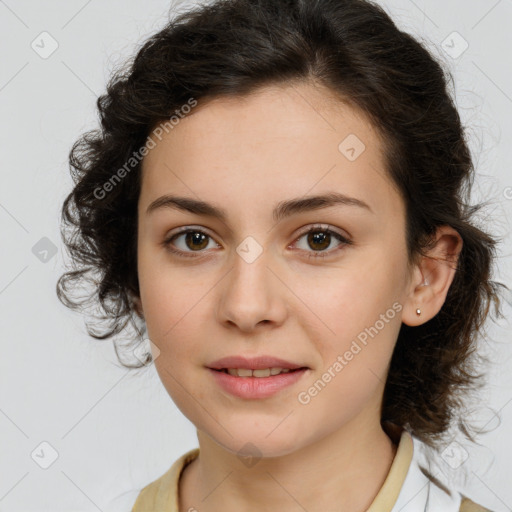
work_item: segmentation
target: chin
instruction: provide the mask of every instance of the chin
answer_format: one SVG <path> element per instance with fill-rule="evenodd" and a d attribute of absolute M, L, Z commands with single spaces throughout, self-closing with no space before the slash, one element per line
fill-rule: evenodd
<path fill-rule="evenodd" d="M 279 421 L 263 422 L 259 427 L 254 425 L 254 417 L 250 425 L 240 424 L 235 425 L 231 423 L 225 425 L 227 431 L 233 434 L 231 437 L 223 428 L 207 435 L 223 448 L 235 455 L 242 457 L 253 457 L 257 458 L 266 457 L 278 457 L 287 455 L 299 449 L 302 445 L 298 433 L 291 430 L 289 425 L 281 430 L 282 425 L 279 425 Z"/>

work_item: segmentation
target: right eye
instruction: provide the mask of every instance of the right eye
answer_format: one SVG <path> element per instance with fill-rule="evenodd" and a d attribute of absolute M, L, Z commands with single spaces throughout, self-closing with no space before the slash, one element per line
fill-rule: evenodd
<path fill-rule="evenodd" d="M 186 227 L 168 237 L 164 240 L 162 245 L 171 252 L 179 256 L 186 257 L 195 257 L 194 253 L 202 253 L 207 248 L 210 242 L 214 243 L 218 247 L 219 247 L 207 233 L 199 229 Z"/>

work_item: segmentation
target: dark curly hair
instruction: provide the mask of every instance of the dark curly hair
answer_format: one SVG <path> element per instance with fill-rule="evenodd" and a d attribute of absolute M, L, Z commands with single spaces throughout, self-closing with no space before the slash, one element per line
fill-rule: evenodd
<path fill-rule="evenodd" d="M 73 260 L 73 268 L 58 279 L 57 296 L 68 308 L 81 309 L 93 303 L 102 307 L 103 331 L 87 325 L 90 336 L 99 339 L 111 338 L 131 324 L 139 336 L 145 326 L 134 301 L 139 295 L 137 268 L 137 207 L 141 182 L 141 159 L 134 158 L 150 139 L 153 129 L 193 100 L 200 104 L 212 98 L 242 96 L 268 85 L 313 82 L 324 86 L 369 117 L 385 142 L 385 161 L 388 174 L 404 200 L 407 213 L 406 232 L 409 262 L 414 264 L 432 244 L 437 227 L 448 224 L 460 234 L 463 244 L 455 276 L 440 313 L 418 328 L 402 325 L 391 361 L 382 404 L 382 421 L 404 426 L 432 448 L 454 423 L 471 440 L 468 423 L 462 419 L 465 398 L 480 386 L 483 375 L 475 372 L 478 363 L 477 342 L 494 302 L 496 316 L 501 317 L 499 290 L 503 285 L 490 279 L 498 240 L 475 225 L 474 215 L 484 204 L 470 206 L 470 192 L 475 173 L 463 126 L 447 86 L 453 78 L 420 42 L 398 29 L 384 9 L 367 0 L 219 0 L 182 12 L 144 42 L 131 62 L 114 72 L 97 104 L 101 118 L 101 128 L 87 132 L 73 144 L 69 157 L 75 186 L 63 203 L 61 234 Z M 71 294 L 80 283 L 93 285 L 93 289 L 83 300 L 75 300 Z M 124 363 L 124 367 L 139 368 L 143 365 Z M 116 185 L 110 185 L 117 170 Z M 129 339 L 130 348 L 138 340 Z"/>

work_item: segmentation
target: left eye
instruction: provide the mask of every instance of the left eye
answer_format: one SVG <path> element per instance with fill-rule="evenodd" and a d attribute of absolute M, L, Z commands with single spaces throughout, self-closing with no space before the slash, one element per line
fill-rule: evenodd
<path fill-rule="evenodd" d="M 296 243 L 306 236 L 306 245 L 316 249 L 308 254 L 307 258 L 325 257 L 339 250 L 346 245 L 351 245 L 352 243 L 349 239 L 339 233 L 328 228 L 318 227 L 311 228 L 296 239 Z M 339 242 L 338 246 L 334 249 L 328 251 L 324 250 L 331 245 L 333 238 Z M 300 249 L 304 251 L 308 249 Z"/>

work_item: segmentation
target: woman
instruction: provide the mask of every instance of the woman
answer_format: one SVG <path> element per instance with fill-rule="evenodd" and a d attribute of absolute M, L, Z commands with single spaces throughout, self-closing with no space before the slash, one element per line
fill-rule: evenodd
<path fill-rule="evenodd" d="M 67 294 L 66 283 L 89 278 L 90 272 L 101 271 L 97 295 L 112 323 L 98 338 L 112 337 L 130 321 L 149 338 L 157 371 L 169 395 L 196 428 L 200 447 L 183 454 L 164 475 L 143 487 L 132 511 L 298 510 L 407 511 L 485 510 L 419 464 L 419 441 L 435 449 L 464 412 L 463 395 L 478 379 L 471 365 L 477 337 L 493 301 L 499 310 L 498 285 L 490 280 L 496 241 L 471 223 L 474 209 L 466 204 L 474 168 L 458 113 L 449 95 L 444 71 L 423 46 L 399 29 L 381 8 L 364 0 L 333 1 L 233 0 L 214 2 L 183 14 L 144 43 L 130 69 L 113 77 L 99 103 L 102 127 L 76 143 L 69 159 L 78 173 L 75 187 L 63 206 L 64 222 L 72 228 L 67 240 L 74 259 L 83 267 L 60 278 L 57 293 L 68 306 L 79 306 Z M 462 422 L 461 429 L 471 440 L 470 426 Z"/>

